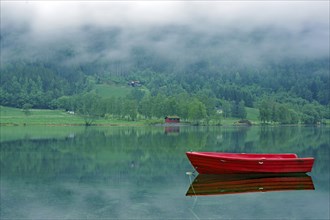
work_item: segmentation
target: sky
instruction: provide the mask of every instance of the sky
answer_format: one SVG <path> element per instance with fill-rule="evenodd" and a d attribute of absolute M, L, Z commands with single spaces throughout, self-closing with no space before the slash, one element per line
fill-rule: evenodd
<path fill-rule="evenodd" d="M 59 42 L 69 45 L 76 51 L 78 60 L 91 60 L 103 57 L 110 59 L 121 57 L 128 57 L 132 48 L 136 46 L 143 46 L 153 48 L 160 56 L 179 57 L 195 54 L 225 54 L 233 50 L 241 58 L 249 62 L 265 57 L 309 57 L 316 58 L 329 57 L 329 1 L 203 1 L 5 1 L 1 0 L 1 8 L 2 56 L 9 59 L 13 57 L 13 47 L 20 51 L 20 55 L 28 57 L 38 56 L 38 52 L 46 49 L 53 50 L 52 46 Z M 103 34 L 98 38 L 99 31 L 106 33 L 110 30 L 117 30 L 114 38 L 105 39 Z M 104 47 L 98 53 L 90 49 L 94 45 L 91 41 L 99 42 Z"/>

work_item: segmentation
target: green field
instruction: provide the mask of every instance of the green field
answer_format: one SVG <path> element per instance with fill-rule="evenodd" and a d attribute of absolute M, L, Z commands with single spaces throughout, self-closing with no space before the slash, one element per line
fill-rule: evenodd
<path fill-rule="evenodd" d="M 0 126 L 18 126 L 39 125 L 62 126 L 74 126 L 85 125 L 85 122 L 83 118 L 77 115 L 73 115 L 61 110 L 31 109 L 25 112 L 22 109 L 0 106 Z M 136 121 L 132 121 L 113 119 L 109 119 L 102 118 L 94 120 L 94 125 L 101 125 L 116 126 L 120 125 L 127 126 L 141 125 L 158 123 L 162 123 L 164 121 L 161 119 L 149 120 L 140 119 Z M 259 123 L 258 118 L 259 110 L 251 108 L 246 108 L 247 114 L 247 119 L 251 121 L 254 125 Z M 221 125 L 232 125 L 240 119 L 234 118 L 226 118 L 221 120 Z"/>
<path fill-rule="evenodd" d="M 43 125 L 48 124 L 46 125 L 59 124 L 67 125 L 76 124 L 82 124 L 84 123 L 83 119 L 74 115 L 71 115 L 63 111 L 59 110 L 51 110 L 31 109 L 26 113 L 21 109 L 5 107 L 1 106 L 0 109 L 0 113 L 1 125 Z"/>
<path fill-rule="evenodd" d="M 134 88 L 127 86 L 122 86 L 103 84 L 99 84 L 95 86 L 96 95 L 97 94 L 103 98 L 112 97 L 124 97 L 130 93 Z"/>
<path fill-rule="evenodd" d="M 244 109 L 246 109 L 247 115 L 247 119 L 253 122 L 254 123 L 258 123 L 259 121 L 258 116 L 259 118 L 259 110 L 255 108 L 251 108 L 247 107 Z"/>
<path fill-rule="evenodd" d="M 85 125 L 85 122 L 83 118 L 77 115 L 73 115 L 61 110 L 53 110 L 33 109 L 29 110 L 28 115 L 21 109 L 0 106 L 0 125 L 3 126 L 10 125 L 14 126 L 39 125 L 57 125 L 66 126 L 81 125 Z M 99 125 L 141 125 L 142 122 L 119 120 L 113 119 L 107 119 L 102 118 L 94 120 L 94 124 Z"/>

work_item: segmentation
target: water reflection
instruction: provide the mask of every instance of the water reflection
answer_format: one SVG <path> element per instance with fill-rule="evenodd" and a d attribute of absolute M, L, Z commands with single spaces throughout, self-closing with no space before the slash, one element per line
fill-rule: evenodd
<path fill-rule="evenodd" d="M 164 129 L 164 133 L 167 134 L 178 134 L 180 131 L 180 127 L 178 126 L 165 126 Z"/>
<path fill-rule="evenodd" d="M 275 191 L 298 190 L 315 190 L 314 185 L 311 177 L 306 174 L 302 173 L 295 173 L 291 174 L 225 174 L 219 175 L 205 174 L 201 174 L 196 177 L 193 182 L 190 186 L 185 196 L 203 196 L 216 195 L 235 194 L 244 193 L 267 192 Z"/>
<path fill-rule="evenodd" d="M 329 149 L 329 128 L 301 127 L 247 128 L 225 127 L 196 127 L 182 126 L 176 135 L 167 135 L 164 131 L 164 127 L 158 127 L 90 127 L 86 129 L 71 127 L 66 128 L 46 127 L 1 127 L 0 154 L 0 171 L 1 204 L 0 219 L 149 219 L 192 219 L 198 216 L 202 219 L 264 219 L 270 217 L 276 219 L 329 219 Z M 315 190 L 278 191 L 277 193 L 249 193 L 219 196 L 184 196 L 191 183 L 184 173 L 192 167 L 184 152 L 191 151 L 203 151 L 277 153 L 293 152 L 302 157 L 315 157 L 315 162 L 312 173 Z M 193 212 L 189 211 L 197 197 Z"/>

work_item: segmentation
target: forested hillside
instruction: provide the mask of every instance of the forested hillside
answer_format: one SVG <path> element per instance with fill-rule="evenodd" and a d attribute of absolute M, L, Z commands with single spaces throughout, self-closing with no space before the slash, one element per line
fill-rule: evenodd
<path fill-rule="evenodd" d="M 211 30 L 212 25 L 204 29 L 193 24 L 177 24 L 173 23 L 141 26 L 140 29 L 116 24 L 102 25 L 79 24 L 70 29 L 65 28 L 59 32 L 45 28 L 37 31 L 23 22 L 15 22 L 8 19 L 1 27 L 1 64 L 0 105 L 21 108 L 66 109 L 84 115 L 96 117 L 116 117 L 134 120 L 139 116 L 146 118 L 159 118 L 169 115 L 178 115 L 182 118 L 195 121 L 217 119 L 221 117 L 234 117 L 243 119 L 247 116 L 244 107 L 258 108 L 260 112 L 260 120 L 265 123 L 319 123 L 330 118 L 329 52 L 323 38 L 328 32 L 320 36 L 322 41 L 314 41 L 324 27 L 310 23 L 305 23 L 295 31 L 280 26 L 254 25 L 248 24 L 247 28 L 224 27 L 220 25 L 218 29 Z M 98 88 L 107 88 L 119 86 L 131 88 L 125 97 L 107 93 L 98 94 Z M 11 16 L 4 14 L 4 19 Z"/>
<path fill-rule="evenodd" d="M 138 113 L 148 117 L 162 117 L 166 115 L 176 114 L 184 118 L 200 119 L 216 115 L 216 110 L 222 109 L 224 116 L 244 117 L 244 113 L 235 112 L 235 105 L 242 105 L 248 107 L 260 108 L 265 115 L 261 115 L 261 121 L 280 121 L 284 123 L 297 123 L 303 113 L 311 116 L 310 111 L 314 112 L 316 119 L 304 119 L 309 123 L 315 123 L 320 122 L 322 118 L 330 118 L 327 109 L 329 102 L 329 73 L 327 60 L 299 61 L 276 63 L 254 67 L 249 65 L 241 66 L 234 65 L 225 67 L 223 65 L 202 60 L 177 70 L 173 69 L 175 62 L 164 64 L 164 69 L 159 69 L 159 65 L 154 65 L 153 60 L 146 59 L 142 65 L 137 59 L 130 69 L 124 66 L 126 65 L 113 63 L 103 64 L 83 64 L 74 67 L 57 65 L 53 62 L 23 62 L 4 63 L 1 67 L 1 105 L 22 108 L 27 105 L 33 108 L 61 108 L 78 111 L 79 104 L 73 104 L 76 100 L 88 97 L 96 102 L 101 100 L 93 91 L 98 84 L 113 86 L 118 85 L 133 87 L 127 84 L 132 81 L 140 81 L 140 85 L 134 88 L 126 98 L 117 99 L 111 96 L 102 98 L 106 109 L 96 111 L 95 107 L 87 114 L 98 114 L 102 117 L 106 114 L 123 115 L 129 115 L 133 121 Z M 281 120 L 271 115 L 274 107 L 282 108 L 286 115 L 294 113 L 290 118 Z M 198 113 L 188 113 L 188 108 L 199 107 Z M 108 106 L 117 106 L 115 110 Z M 90 103 L 91 109 L 94 104 Z M 141 54 L 140 58 L 146 54 Z M 125 106 L 121 110 L 120 106 Z M 124 113 L 123 109 L 128 112 Z M 190 114 L 198 114 L 194 116 Z"/>

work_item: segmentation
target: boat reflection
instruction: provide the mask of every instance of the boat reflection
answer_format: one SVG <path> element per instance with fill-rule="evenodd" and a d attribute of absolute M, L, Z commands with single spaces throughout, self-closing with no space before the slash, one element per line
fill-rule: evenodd
<path fill-rule="evenodd" d="M 224 174 L 220 175 L 206 174 L 199 174 L 194 180 L 191 184 L 185 196 L 202 196 L 215 195 L 234 194 L 243 193 L 266 192 L 275 191 L 298 190 L 315 190 L 314 185 L 311 177 L 304 173 L 293 173 L 288 174 Z"/>

